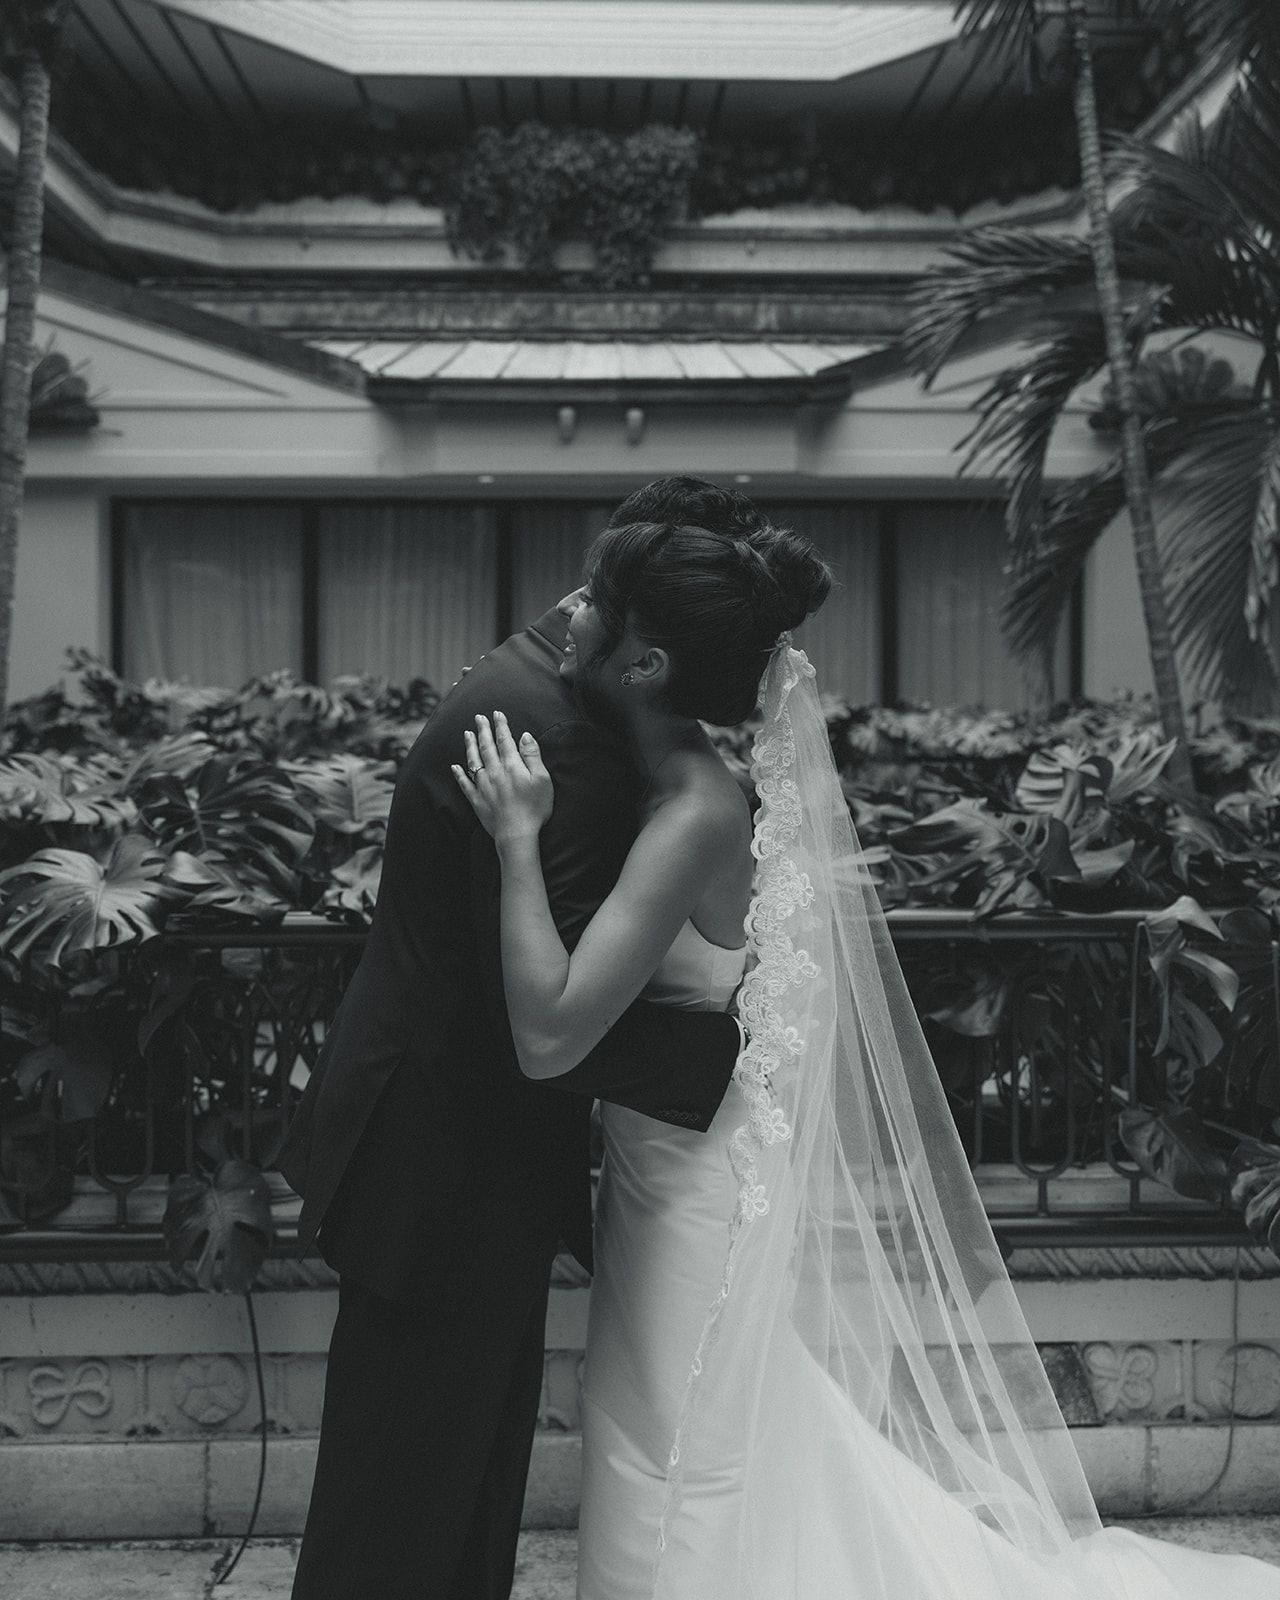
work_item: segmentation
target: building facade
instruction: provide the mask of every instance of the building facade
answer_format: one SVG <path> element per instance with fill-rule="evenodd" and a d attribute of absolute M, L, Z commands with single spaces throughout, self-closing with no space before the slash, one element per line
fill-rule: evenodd
<path fill-rule="evenodd" d="M 915 281 L 966 224 L 997 222 L 1071 231 L 1082 225 L 1072 191 L 1038 185 L 1053 163 L 1012 170 L 1001 144 L 1026 106 L 958 36 L 950 2 L 836 4 L 482 1 L 460 27 L 449 5 L 85 0 L 75 8 L 51 147 L 41 336 L 87 383 L 99 426 L 33 434 L 19 567 L 11 687 L 20 698 L 56 681 L 67 647 L 86 647 L 132 677 L 229 684 L 281 667 L 316 682 L 355 672 L 446 685 L 476 656 L 575 582 L 583 546 L 625 492 L 662 473 L 696 473 L 740 488 L 817 539 L 840 584 L 805 640 L 832 692 L 849 700 L 1022 707 L 1147 685 L 1132 559 L 1120 534 L 1098 551 L 1061 642 L 1051 679 L 1028 678 L 1002 647 L 996 615 L 1003 551 L 999 498 L 991 482 L 957 476 L 974 397 L 1000 364 L 1000 349 L 972 350 L 925 393 L 898 348 Z M 527 126 L 623 139 L 658 124 L 701 141 L 694 200 L 723 167 L 748 174 L 720 191 L 768 200 L 666 221 L 643 271 L 602 273 L 600 249 L 569 229 L 533 267 L 508 243 L 471 255 L 458 245 L 457 210 L 421 177 L 423 152 L 465 150 L 483 127 L 499 139 Z M 960 214 L 919 194 L 918 176 L 967 140 L 976 154 L 948 180 L 979 197 Z M 1099 458 L 1082 406 L 1057 440 L 1054 469 L 1076 473 Z M 281 200 L 261 197 L 245 174 L 289 169 Z M 0 151 L 13 154 L 16 98 L 0 89 Z M 354 193 L 374 170 L 385 190 L 417 171 L 416 193 Z M 795 158 L 797 198 L 779 204 L 778 163 Z M 1151 115 L 1168 119 L 1193 87 L 1182 81 Z M 287 165 L 302 142 L 312 153 L 309 180 Z M 1117 37 L 1118 60 L 1151 42 Z M 233 168 L 242 190 L 215 190 Z"/>

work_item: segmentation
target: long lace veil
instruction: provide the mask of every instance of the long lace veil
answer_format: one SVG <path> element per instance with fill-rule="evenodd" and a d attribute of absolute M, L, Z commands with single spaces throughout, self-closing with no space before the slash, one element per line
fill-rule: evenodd
<path fill-rule="evenodd" d="M 903 1541 L 917 1540 L 916 1562 L 953 1562 L 973 1576 L 973 1594 L 1005 1597 L 1035 1572 L 1037 1596 L 1050 1570 L 1072 1587 L 1073 1542 L 1101 1527 L 1081 1467 L 995 1244 L 865 868 L 834 766 L 812 666 L 784 637 L 765 674 L 753 769 L 761 804 L 753 845 L 759 864 L 747 931 L 756 960 L 739 1002 L 751 1037 L 734 1074 L 745 1115 L 730 1148 L 738 1185 L 738 1209 L 728 1228 L 724 1276 L 691 1371 L 670 1467 L 654 1587 L 660 1600 L 687 1600 L 699 1593 L 698 1572 L 717 1571 L 717 1592 L 748 1600 L 830 1595 L 829 1579 L 853 1553 L 879 1595 L 969 1592 L 967 1587 L 900 1585 Z"/>

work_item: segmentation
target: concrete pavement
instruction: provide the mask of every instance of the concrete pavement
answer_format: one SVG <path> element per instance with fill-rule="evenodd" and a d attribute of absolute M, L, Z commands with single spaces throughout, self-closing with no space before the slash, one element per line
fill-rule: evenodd
<path fill-rule="evenodd" d="M 100 1543 L 0 1545 L 0 1596 L 5 1600 L 287 1600 L 296 1556 L 297 1540 L 253 1540 L 228 1582 L 213 1588 L 213 1565 L 227 1547 L 226 1541 L 140 1541 Z M 1280 1519 L 1280 1515 L 1118 1520 L 1118 1525 L 1206 1550 L 1245 1552 L 1280 1565 Z M 577 1534 L 571 1531 L 529 1531 L 522 1534 L 518 1570 L 511 1600 L 573 1600 Z"/>
<path fill-rule="evenodd" d="M 228 1547 L 227 1541 L 138 1541 L 95 1543 L 0 1544 L 0 1600 L 288 1600 L 299 1541 L 265 1539 L 252 1541 L 226 1583 L 212 1587 L 213 1565 Z M 574 1600 L 577 1533 L 530 1531 L 521 1534 L 520 1554 L 512 1600 Z"/>

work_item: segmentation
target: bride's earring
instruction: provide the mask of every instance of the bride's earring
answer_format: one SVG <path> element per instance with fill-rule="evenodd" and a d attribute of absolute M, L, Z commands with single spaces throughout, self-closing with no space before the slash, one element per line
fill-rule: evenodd
<path fill-rule="evenodd" d="M 629 687 L 633 685 L 635 681 L 635 675 L 630 670 L 622 674 L 620 681 L 623 686 Z"/>

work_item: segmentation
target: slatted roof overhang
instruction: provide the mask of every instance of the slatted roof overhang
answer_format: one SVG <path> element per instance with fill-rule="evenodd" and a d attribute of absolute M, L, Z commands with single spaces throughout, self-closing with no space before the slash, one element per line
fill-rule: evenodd
<path fill-rule="evenodd" d="M 841 403 L 848 396 L 857 371 L 886 352 L 884 344 L 704 340 L 628 341 L 466 339 L 462 340 L 321 341 L 318 348 L 358 365 L 366 372 L 369 398 L 390 405 L 480 401 L 492 403 L 801 405 Z"/>

